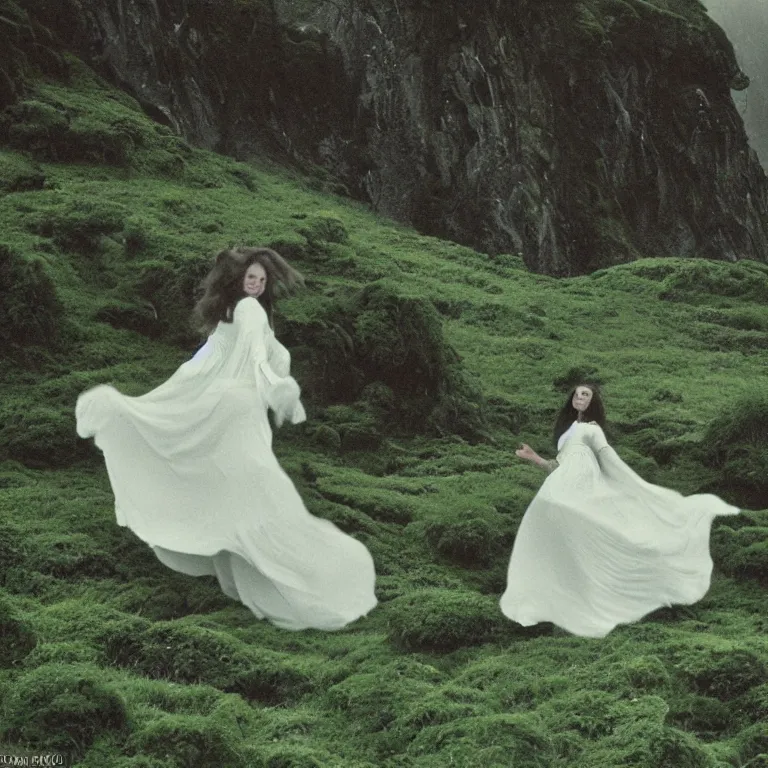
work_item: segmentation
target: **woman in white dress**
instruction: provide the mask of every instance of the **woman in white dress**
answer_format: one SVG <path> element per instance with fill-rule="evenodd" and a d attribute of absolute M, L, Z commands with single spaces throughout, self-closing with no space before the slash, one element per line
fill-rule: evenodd
<path fill-rule="evenodd" d="M 376 605 L 374 564 L 366 547 L 328 522 L 311 515 L 271 450 L 272 435 L 267 410 L 272 408 L 278 427 L 285 419 L 295 423 L 305 419 L 298 385 L 289 374 L 290 354 L 274 337 L 270 321 L 277 284 L 290 291 L 302 278 L 278 253 L 266 248 L 240 248 L 221 251 L 203 284 L 204 294 L 194 310 L 203 329 L 212 331 L 205 346 L 159 387 L 140 397 L 127 397 L 110 386 L 99 386 L 79 396 L 76 409 L 78 435 L 93 438 L 104 455 L 115 498 L 117 521 L 150 545 L 163 564 L 188 575 L 216 575 L 224 593 L 246 605 L 256 615 L 286 629 L 338 629 L 368 613 Z"/>
<path fill-rule="evenodd" d="M 714 516 L 736 514 L 740 511 L 708 493 L 684 497 L 678 492 L 650 484 L 630 469 L 607 443 L 603 430 L 605 423 L 604 409 L 596 386 L 583 383 L 572 391 L 558 418 L 554 437 L 559 451 L 556 459 L 547 461 L 525 444 L 515 453 L 551 472 L 527 509 L 517 532 L 509 565 L 507 587 L 499 603 L 505 616 L 525 626 L 547 621 L 579 636 L 603 637 L 619 624 L 634 622 L 661 606 L 697 603 L 708 591 L 713 564 L 709 552 L 710 526 Z"/>

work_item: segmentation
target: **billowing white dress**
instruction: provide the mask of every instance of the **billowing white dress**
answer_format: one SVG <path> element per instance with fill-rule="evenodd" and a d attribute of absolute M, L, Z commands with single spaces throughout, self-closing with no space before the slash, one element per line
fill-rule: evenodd
<path fill-rule="evenodd" d="M 595 423 L 574 423 L 558 442 L 558 467 L 548 476 L 525 513 L 516 536 L 508 570 L 507 587 L 499 603 L 505 616 L 525 626 L 549 621 L 579 636 L 603 637 L 619 624 L 634 622 L 655 609 L 674 604 L 692 605 L 708 592 L 713 564 L 709 552 L 709 532 L 714 516 L 736 514 L 740 511 L 708 493 L 685 497 L 677 492 L 647 483 L 628 467 L 608 444 L 601 428 Z"/>
<path fill-rule="evenodd" d="M 115 498 L 117 520 L 151 546 L 163 564 L 189 575 L 216 575 L 224 593 L 246 605 L 256 616 L 288 629 L 338 629 L 367 613 L 376 605 L 374 562 L 365 546 L 329 522 L 312 516 L 271 450 L 272 435 L 267 413 L 268 405 L 275 411 L 278 423 L 286 418 L 295 422 L 305 420 L 297 383 L 289 376 L 290 356 L 271 331 L 265 311 L 257 300 L 247 297 L 236 305 L 232 323 L 220 323 L 199 355 L 181 366 L 168 381 L 142 397 L 126 397 L 110 386 L 99 386 L 79 396 L 76 409 L 78 435 L 93 438 L 104 455 Z"/>

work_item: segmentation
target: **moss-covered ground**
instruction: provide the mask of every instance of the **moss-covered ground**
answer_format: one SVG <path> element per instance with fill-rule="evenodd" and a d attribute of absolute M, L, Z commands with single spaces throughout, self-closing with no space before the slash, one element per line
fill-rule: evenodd
<path fill-rule="evenodd" d="M 195 150 L 143 116 L 137 105 L 70 59 L 67 80 L 37 81 L 0 119 L 0 587 L 0 745 L 68 752 L 82 768 L 409 768 L 549 768 L 768 766 L 768 386 L 768 266 L 649 258 L 566 281 L 528 273 L 514 254 L 492 257 L 394 225 L 349 202 L 317 191 L 321 182 Z M 196 284 L 218 248 L 237 243 L 272 245 L 307 274 L 307 289 L 281 303 L 276 330 L 291 348 L 310 414 L 306 424 L 277 432 L 275 450 L 312 510 L 366 542 L 377 562 L 379 607 L 369 616 L 337 634 L 281 632 L 225 597 L 213 581 L 182 576 L 164 568 L 132 533 L 115 525 L 109 483 L 99 453 L 74 433 L 73 405 L 79 391 L 104 381 L 136 394 L 163 381 L 199 342 L 187 323 Z M 686 492 L 711 490 L 752 511 L 716 524 L 711 542 L 717 569 L 709 595 L 692 607 L 666 609 L 597 641 L 574 638 L 546 624 L 526 630 L 504 619 L 497 607 L 516 526 L 544 476 L 513 455 L 522 440 L 551 457 L 550 428 L 568 386 L 585 377 L 603 384 L 612 443 L 644 478 Z"/>

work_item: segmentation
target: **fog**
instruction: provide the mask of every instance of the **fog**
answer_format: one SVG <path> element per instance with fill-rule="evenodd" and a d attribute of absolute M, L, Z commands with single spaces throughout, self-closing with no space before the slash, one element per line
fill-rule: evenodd
<path fill-rule="evenodd" d="M 742 115 L 751 145 L 757 152 L 763 166 L 768 169 L 768 0 L 702 0 L 712 18 L 723 28 L 734 47 L 737 59 L 743 71 L 749 76 L 751 84 L 744 92 L 733 92 L 733 97 Z"/>

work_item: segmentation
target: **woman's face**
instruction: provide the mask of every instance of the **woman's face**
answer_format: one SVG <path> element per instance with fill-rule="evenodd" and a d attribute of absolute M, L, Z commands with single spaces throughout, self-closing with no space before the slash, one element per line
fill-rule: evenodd
<path fill-rule="evenodd" d="M 248 267 L 243 279 L 243 291 L 247 296 L 258 297 L 264 292 L 267 282 L 267 276 L 264 268 L 261 264 L 255 263 Z"/>
<path fill-rule="evenodd" d="M 575 409 L 581 413 L 587 410 L 593 398 L 593 392 L 589 387 L 583 386 L 578 386 L 573 395 L 572 404 Z"/>

